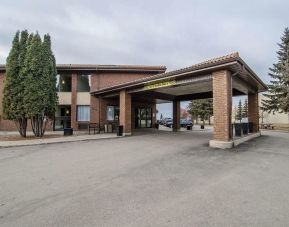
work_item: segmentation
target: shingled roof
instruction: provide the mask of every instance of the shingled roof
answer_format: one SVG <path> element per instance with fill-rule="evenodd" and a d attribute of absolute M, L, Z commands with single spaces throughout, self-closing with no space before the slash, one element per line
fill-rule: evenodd
<path fill-rule="evenodd" d="M 90 93 L 95 94 L 99 94 L 115 90 L 115 91 L 132 86 L 143 83 L 160 79 L 164 79 L 171 76 L 183 74 L 189 72 L 195 72 L 202 69 L 209 69 L 209 68 L 233 62 L 240 63 L 245 67 L 247 68 L 247 69 L 260 84 L 266 89 L 266 86 L 262 81 L 240 57 L 238 52 L 235 52 L 224 56 L 213 58 L 191 66 L 164 73 L 154 75 L 149 77 L 143 78 L 128 82 L 127 82 L 97 90 Z"/>

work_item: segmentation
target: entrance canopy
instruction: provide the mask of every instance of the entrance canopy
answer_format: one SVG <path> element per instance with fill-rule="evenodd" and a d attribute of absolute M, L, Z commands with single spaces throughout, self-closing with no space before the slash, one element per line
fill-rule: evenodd
<path fill-rule="evenodd" d="M 244 61 L 240 58 L 238 53 L 233 53 L 225 56 L 216 58 L 188 67 L 165 73 L 159 74 L 130 82 L 124 83 L 98 90 L 91 92 L 92 95 L 106 97 L 113 97 L 119 95 L 119 91 L 124 90 L 131 94 L 133 94 L 137 97 L 149 99 L 155 99 L 157 103 L 161 103 L 163 100 L 174 101 L 172 100 L 184 101 L 196 99 L 209 98 L 213 98 L 213 87 L 212 83 L 213 73 L 217 71 L 226 70 L 230 72 L 232 77 L 232 95 L 235 96 L 261 92 L 267 89 L 266 85 L 262 81 Z"/>
<path fill-rule="evenodd" d="M 173 131 L 178 131 L 180 126 L 180 102 L 197 99 L 213 98 L 214 134 L 214 138 L 210 141 L 210 145 L 214 147 L 230 147 L 234 146 L 232 129 L 232 96 L 248 95 L 248 117 L 251 127 L 252 133 L 259 133 L 258 98 L 258 93 L 268 90 L 266 86 L 262 81 L 244 61 L 240 57 L 238 53 L 233 53 L 225 56 L 216 58 L 188 67 L 165 73 L 158 74 L 133 81 L 119 84 L 91 92 L 92 97 L 100 101 L 106 99 L 110 99 L 119 100 L 120 112 L 119 124 L 124 126 L 124 130 L 127 135 L 131 134 L 132 124 L 134 118 L 133 116 L 132 103 L 150 103 L 154 104 L 169 101 L 173 101 Z"/>

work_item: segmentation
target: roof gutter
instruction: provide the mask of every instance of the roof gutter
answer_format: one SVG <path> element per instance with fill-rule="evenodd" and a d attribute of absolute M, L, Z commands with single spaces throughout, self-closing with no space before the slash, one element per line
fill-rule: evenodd
<path fill-rule="evenodd" d="M 239 63 L 240 64 L 241 64 L 244 69 L 253 76 L 253 79 L 258 83 L 262 85 L 265 90 L 269 89 L 268 88 L 268 87 L 256 74 L 240 57 L 238 61 Z"/>

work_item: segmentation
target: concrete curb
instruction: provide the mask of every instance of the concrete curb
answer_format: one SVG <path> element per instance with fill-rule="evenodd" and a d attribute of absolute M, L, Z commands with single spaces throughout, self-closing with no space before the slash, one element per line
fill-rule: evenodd
<path fill-rule="evenodd" d="M 102 135 L 100 138 L 99 135 L 92 135 L 78 136 L 55 138 L 40 139 L 34 140 L 14 141 L 4 141 L 0 142 L 0 149 L 3 148 L 7 148 L 25 146 L 33 146 L 40 145 L 55 144 L 60 143 L 77 142 L 86 141 L 97 140 L 114 139 L 119 138 L 123 138 L 112 134 L 114 135 L 108 134 L 110 135 Z"/>
<path fill-rule="evenodd" d="M 252 133 L 246 136 L 238 138 L 233 139 L 235 140 L 230 141 L 226 141 L 210 140 L 209 142 L 209 146 L 213 148 L 228 149 L 238 146 L 240 144 L 250 140 L 261 136 L 261 132 L 256 132 L 258 133 Z"/>
<path fill-rule="evenodd" d="M 234 147 L 239 145 L 240 144 L 250 140 L 261 136 L 261 132 L 256 132 L 258 133 L 254 133 L 247 135 L 249 136 L 242 137 L 238 139 L 235 139 L 234 142 Z"/>

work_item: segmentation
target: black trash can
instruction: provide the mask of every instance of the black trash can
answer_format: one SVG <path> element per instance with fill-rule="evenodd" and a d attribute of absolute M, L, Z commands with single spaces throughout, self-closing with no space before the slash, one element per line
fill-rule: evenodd
<path fill-rule="evenodd" d="M 157 123 L 155 123 L 155 128 L 158 129 L 159 129 L 159 124 Z"/>
<path fill-rule="evenodd" d="M 202 125 L 200 127 L 201 129 L 205 129 L 203 128 L 206 126 Z"/>
<path fill-rule="evenodd" d="M 249 130 L 248 123 L 242 123 L 242 128 L 244 136 L 245 135 L 247 135 Z"/>
<path fill-rule="evenodd" d="M 187 130 L 192 130 L 192 125 L 188 125 L 186 126 Z"/>
<path fill-rule="evenodd" d="M 249 133 L 253 133 L 254 129 L 253 131 L 253 126 L 254 126 L 253 122 L 249 122 L 248 125 L 249 123 Z"/>
<path fill-rule="evenodd" d="M 234 124 L 235 130 L 235 136 L 241 137 L 242 135 L 242 131 L 243 133 L 242 128 L 242 123 L 236 123 Z"/>
<path fill-rule="evenodd" d="M 73 128 L 64 128 L 64 136 L 69 136 L 73 135 Z"/>
<path fill-rule="evenodd" d="M 117 126 L 117 136 L 123 136 L 123 127 L 124 126 L 121 125 Z"/>

